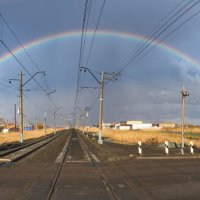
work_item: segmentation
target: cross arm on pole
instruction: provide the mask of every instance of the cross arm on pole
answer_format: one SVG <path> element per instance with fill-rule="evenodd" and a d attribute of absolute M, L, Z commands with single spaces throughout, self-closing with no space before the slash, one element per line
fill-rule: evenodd
<path fill-rule="evenodd" d="M 23 85 L 24 86 L 25 85 L 38 74 L 41 73 L 43 73 L 44 77 L 45 75 L 45 71 L 39 71 L 37 72 L 28 79 Z"/>
<path fill-rule="evenodd" d="M 100 85 L 101 85 L 100 81 L 96 78 L 96 76 L 92 73 L 90 69 L 85 67 L 81 67 L 80 69 L 83 69 L 88 71 L 98 83 Z"/>

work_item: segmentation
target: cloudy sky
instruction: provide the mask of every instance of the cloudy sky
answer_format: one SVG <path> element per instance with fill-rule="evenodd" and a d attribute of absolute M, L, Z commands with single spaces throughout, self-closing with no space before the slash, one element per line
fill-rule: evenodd
<path fill-rule="evenodd" d="M 104 0 L 88 0 L 87 12 L 89 16 L 82 54 L 82 66 L 89 68 L 99 80 L 102 69 L 108 73 L 117 73 L 123 68 L 118 80 L 107 84 L 105 88 L 103 122 L 129 120 L 142 120 L 146 122 L 175 121 L 180 123 L 181 113 L 181 91 L 183 83 L 190 96 L 185 99 L 185 111 L 186 123 L 200 124 L 199 119 L 200 110 L 199 105 L 200 92 L 198 88 L 200 83 L 200 45 L 199 41 L 200 29 L 200 3 L 196 0 L 150 0 L 106 0 L 102 12 L 90 55 L 89 52 L 97 23 Z M 18 74 L 22 71 L 24 82 L 30 78 L 30 74 L 34 75 L 37 71 L 45 71 L 46 75 L 39 74 L 34 78 L 47 93 L 57 90 L 50 95 L 57 107 L 57 120 L 60 124 L 65 117 L 71 120 L 75 102 L 80 53 L 81 37 L 85 4 L 85 0 L 0 0 L 0 12 L 6 22 L 1 18 L 0 47 L 0 116 L 9 121 L 13 121 L 14 104 L 19 104 L 18 92 L 19 82 L 14 80 L 10 85 L 7 80 L 19 78 Z M 35 82 L 32 80 L 24 86 L 24 106 L 25 122 L 37 120 L 43 121 L 44 113 L 47 112 L 48 122 L 51 123 L 53 105 L 47 96 Z M 97 98 L 99 93 L 98 84 L 88 72 L 81 72 L 77 106 L 81 107 L 86 106 L 91 108 L 89 119 L 92 124 L 98 123 L 99 102 Z M 124 64 L 139 49 L 143 49 L 148 42 L 147 38 L 153 35 L 162 25 L 162 28 L 153 36 L 157 39 L 152 43 L 126 66 Z M 17 40 L 9 29 L 6 23 L 11 27 L 21 44 Z M 15 58 L 9 53 L 8 49 L 14 54 Z M 83 87 L 96 87 L 89 89 Z M 26 51 L 23 51 L 22 44 Z"/>

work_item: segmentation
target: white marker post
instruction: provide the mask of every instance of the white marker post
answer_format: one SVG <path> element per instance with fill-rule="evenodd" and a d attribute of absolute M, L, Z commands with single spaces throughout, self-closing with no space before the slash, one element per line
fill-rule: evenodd
<path fill-rule="evenodd" d="M 165 152 L 168 157 L 169 153 L 169 149 L 168 144 L 169 146 L 168 141 L 165 141 Z"/>
<path fill-rule="evenodd" d="M 142 142 L 140 141 L 138 141 L 138 152 L 141 157 L 142 155 Z"/>
<path fill-rule="evenodd" d="M 190 151 L 192 155 L 194 154 L 193 143 L 192 139 L 191 141 L 190 139 Z"/>

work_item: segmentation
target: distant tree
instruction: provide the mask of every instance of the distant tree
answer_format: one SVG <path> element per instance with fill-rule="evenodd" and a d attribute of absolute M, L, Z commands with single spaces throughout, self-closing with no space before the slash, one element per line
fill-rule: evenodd
<path fill-rule="evenodd" d="M 0 118 L 0 125 L 4 125 L 5 123 L 5 122 L 4 118 Z"/>
<path fill-rule="evenodd" d="M 37 122 L 37 129 L 43 129 L 43 125 L 40 121 L 38 124 Z"/>

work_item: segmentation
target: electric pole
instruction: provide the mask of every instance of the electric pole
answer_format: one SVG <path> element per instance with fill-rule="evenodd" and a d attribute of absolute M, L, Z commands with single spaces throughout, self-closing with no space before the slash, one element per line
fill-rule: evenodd
<path fill-rule="evenodd" d="M 88 135 L 88 110 L 86 114 L 87 126 L 87 137 Z"/>
<path fill-rule="evenodd" d="M 103 102 L 104 86 L 104 81 L 105 79 L 109 81 L 116 81 L 117 79 L 116 77 L 120 75 L 120 73 L 116 74 L 113 72 L 112 74 L 108 73 L 104 73 L 104 71 L 101 72 L 101 81 L 99 81 L 95 75 L 94 75 L 90 69 L 85 67 L 81 67 L 81 70 L 88 71 L 98 83 L 100 86 L 100 101 L 99 118 L 99 129 L 98 142 L 99 144 L 103 144 L 102 135 L 102 124 L 103 108 Z M 104 78 L 104 74 L 108 76 L 110 77 L 108 77 Z M 93 88 L 91 87 L 85 87 L 88 88 Z"/>
<path fill-rule="evenodd" d="M 17 128 L 16 123 L 16 104 L 14 104 L 14 127 L 16 132 L 16 126 Z"/>
<path fill-rule="evenodd" d="M 84 135 L 85 131 L 85 117 L 84 119 L 85 116 L 84 111 L 84 107 L 82 107 L 81 112 L 82 110 L 82 115 L 81 113 L 82 119 L 82 132 Z"/>
<path fill-rule="evenodd" d="M 54 107 L 53 113 L 54 127 L 54 134 L 56 134 L 56 112 L 55 114 L 56 110 L 55 112 L 55 105 Z"/>
<path fill-rule="evenodd" d="M 22 94 L 23 88 L 22 90 L 23 87 L 22 82 L 23 80 L 22 79 L 23 75 L 21 71 L 20 73 L 20 106 L 19 110 L 20 118 L 20 143 L 23 143 L 23 92 Z"/>
<path fill-rule="evenodd" d="M 46 136 L 46 121 L 47 113 L 45 111 L 44 116 L 44 126 L 45 138 Z"/>
<path fill-rule="evenodd" d="M 18 79 L 9 79 L 9 83 L 11 83 L 12 80 L 19 81 L 19 110 L 20 120 L 20 124 L 19 131 L 20 131 L 19 135 L 19 139 L 20 143 L 23 143 L 23 133 L 24 129 L 23 125 L 24 127 L 23 120 L 24 115 L 23 112 L 23 87 L 32 79 L 38 74 L 40 73 L 44 73 L 42 74 L 45 75 L 45 72 L 43 71 L 41 71 L 37 72 L 33 75 L 24 83 L 23 82 L 23 75 L 21 71 L 19 76 L 21 77 Z"/>
<path fill-rule="evenodd" d="M 184 155 L 184 98 L 187 96 L 189 96 L 189 93 L 186 91 L 184 91 L 184 86 L 183 86 L 182 90 L 181 94 L 182 92 L 182 126 L 181 131 L 182 129 L 181 133 L 182 131 L 181 138 L 182 141 L 181 146 L 181 155 Z"/>
<path fill-rule="evenodd" d="M 98 142 L 99 144 L 103 144 L 102 135 L 102 124 L 103 108 L 103 102 L 104 86 L 104 71 L 102 71 L 101 75 L 100 90 L 100 101 L 99 116 L 99 131 Z"/>
<path fill-rule="evenodd" d="M 37 131 L 38 129 L 38 123 L 36 118 L 35 120 L 35 127 Z"/>

